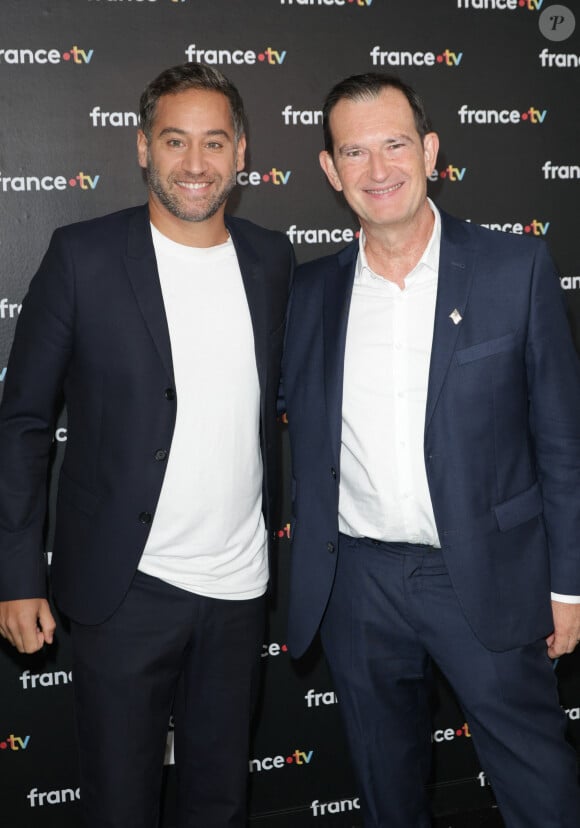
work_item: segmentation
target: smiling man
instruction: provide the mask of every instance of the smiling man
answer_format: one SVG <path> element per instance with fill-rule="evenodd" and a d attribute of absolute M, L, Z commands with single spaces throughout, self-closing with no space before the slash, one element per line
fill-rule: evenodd
<path fill-rule="evenodd" d="M 275 497 L 277 444 L 275 409 L 287 295 L 293 264 L 292 249 L 285 236 L 224 214 L 227 199 L 245 162 L 244 108 L 237 89 L 214 68 L 192 63 L 166 70 L 141 95 L 138 157 L 148 182 L 149 204 L 57 230 L 22 307 L 8 368 L 0 419 L 0 632 L 22 653 L 32 653 L 53 641 L 55 623 L 47 601 L 42 536 L 45 513 L 45 482 L 58 402 L 64 393 L 68 417 L 68 442 L 60 477 L 51 577 L 55 600 L 71 621 L 76 719 L 79 739 L 83 825 L 87 828 L 157 828 L 164 752 L 170 714 L 174 711 L 179 828 L 240 828 L 245 825 L 249 726 L 257 688 L 268 573 L 267 531 Z"/>
<path fill-rule="evenodd" d="M 294 506 L 289 644 L 294 657 L 304 653 L 318 629 L 333 676 L 359 784 L 365 828 L 427 828 L 431 823 L 425 787 L 430 765 L 430 682 L 432 661 L 440 665 L 463 706 L 481 763 L 492 784 L 507 828 L 578 828 L 580 807 L 574 751 L 564 742 L 565 723 L 550 659 L 574 650 L 580 634 L 580 370 L 568 328 L 556 270 L 543 243 L 483 229 L 445 214 L 427 198 L 426 182 L 436 163 L 438 144 L 417 94 L 395 77 L 374 73 L 347 78 L 331 91 L 322 110 L 325 147 L 319 160 L 334 190 L 341 191 L 361 223 L 360 239 L 337 254 L 307 264 L 298 269 L 291 299 L 283 364 L 283 384 L 292 450 Z"/>

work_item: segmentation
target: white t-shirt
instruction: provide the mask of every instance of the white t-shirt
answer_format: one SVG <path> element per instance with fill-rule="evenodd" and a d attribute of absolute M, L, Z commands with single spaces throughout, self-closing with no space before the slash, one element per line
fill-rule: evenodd
<path fill-rule="evenodd" d="M 170 337 L 177 396 L 177 418 L 162 490 L 139 569 L 180 588 L 206 596 L 225 599 L 249 599 L 264 594 L 268 580 L 267 537 L 262 511 L 262 462 L 259 439 L 260 393 L 250 312 L 232 239 L 212 248 L 194 248 L 175 243 L 152 228 L 153 238 Z"/>

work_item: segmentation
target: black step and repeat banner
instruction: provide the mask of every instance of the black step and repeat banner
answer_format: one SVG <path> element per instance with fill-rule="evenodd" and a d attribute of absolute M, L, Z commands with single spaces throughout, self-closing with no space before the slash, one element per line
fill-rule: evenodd
<path fill-rule="evenodd" d="M 7 360 L 21 301 L 55 227 L 145 201 L 146 196 L 135 152 L 137 98 L 147 82 L 168 66 L 193 59 L 219 66 L 238 86 L 246 102 L 250 125 L 247 162 L 231 205 L 234 213 L 288 233 L 300 262 L 337 250 L 358 234 L 353 216 L 326 183 L 316 160 L 322 145 L 320 106 L 329 87 L 348 74 L 380 69 L 398 72 L 423 94 L 441 140 L 441 155 L 429 186 L 431 196 L 446 210 L 497 230 L 546 238 L 558 263 L 576 340 L 580 345 L 580 7 L 577 0 L 560 5 L 541 0 L 163 0 L 3 0 L 0 39 L 0 387 L 5 377 Z M 263 685 L 249 765 L 252 825 L 268 828 L 310 826 L 353 828 L 361 826 L 360 808 L 339 717 L 339 704 L 319 648 L 297 665 L 290 660 L 285 642 L 286 591 L 290 540 L 288 496 L 277 534 L 276 583 L 262 655 Z M 72 715 L 72 674 L 67 626 L 61 618 L 55 646 L 33 657 L 18 656 L 7 646 L 0 646 L 0 822 L 7 828 L 73 828 L 78 825 L 78 783 Z M 439 680 L 434 711 L 432 797 L 436 814 L 493 806 L 493 794 L 473 750 L 469 727 L 444 682 Z M 580 656 L 572 655 L 558 664 L 562 704 L 570 720 L 570 738 L 580 750 Z M 169 722 L 164 827 L 173 826 L 172 730 Z M 66 446 L 67 431 L 64 413 L 55 434 L 53 481 Z M 51 550 L 51 523 L 49 519 L 46 550 Z"/>

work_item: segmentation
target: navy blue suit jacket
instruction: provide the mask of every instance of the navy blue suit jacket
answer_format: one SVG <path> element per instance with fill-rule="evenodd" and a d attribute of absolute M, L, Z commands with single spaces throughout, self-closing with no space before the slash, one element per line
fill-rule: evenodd
<path fill-rule="evenodd" d="M 146 205 L 56 230 L 22 307 L 7 371 L 0 421 L 0 600 L 37 597 L 46 594 L 43 548 L 47 468 L 60 396 L 64 393 L 67 408 L 68 440 L 59 481 L 55 535 L 51 575 L 54 594 L 61 608 L 72 618 L 84 624 L 97 624 L 111 614 L 121 601 L 136 570 L 160 494 L 166 463 L 159 461 L 158 449 L 170 451 L 179 396 L 174 382 L 170 342 Z M 264 510 L 267 522 L 274 501 L 277 472 L 275 405 L 293 253 L 286 236 L 229 216 L 225 219 L 236 249 L 251 316 L 261 396 L 261 444 L 264 463 Z"/>
<path fill-rule="evenodd" d="M 486 647 L 501 651 L 539 638 L 552 632 L 550 591 L 580 595 L 580 370 L 567 323 L 558 277 L 544 242 L 486 230 L 442 213 L 442 241 L 424 436 L 425 465 L 438 533 L 453 586 L 472 629 Z M 283 362 L 283 382 L 293 461 L 293 527 L 289 643 L 294 656 L 305 652 L 320 623 L 332 588 L 337 553 L 344 348 L 358 245 L 356 241 L 337 254 L 299 267 L 292 292 Z M 456 326 L 449 315 L 456 308 L 463 318 Z"/>

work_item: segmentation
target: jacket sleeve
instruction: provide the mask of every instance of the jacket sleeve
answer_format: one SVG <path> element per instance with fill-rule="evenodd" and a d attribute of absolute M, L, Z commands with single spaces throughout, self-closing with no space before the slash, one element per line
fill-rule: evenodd
<path fill-rule="evenodd" d="M 67 256 L 62 231 L 57 231 L 24 299 L 7 368 L 0 414 L 0 455 L 2 462 L 0 469 L 0 601 L 44 596 L 46 592 L 46 567 L 44 558 L 43 533 L 46 517 L 47 477 L 56 417 L 63 392 L 63 385 L 72 347 L 74 304 L 74 285 L 72 264 Z"/>
<path fill-rule="evenodd" d="M 534 439 L 537 470 L 543 498 L 543 511 L 550 556 L 552 593 L 580 595 L 580 367 L 567 320 L 564 301 L 555 266 L 545 245 L 540 245 L 535 258 L 531 285 L 529 326 L 526 356 L 527 363 L 530 423 Z"/>

